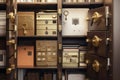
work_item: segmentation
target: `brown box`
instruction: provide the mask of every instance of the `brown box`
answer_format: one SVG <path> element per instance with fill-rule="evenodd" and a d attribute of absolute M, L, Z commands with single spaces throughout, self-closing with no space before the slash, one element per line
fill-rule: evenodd
<path fill-rule="evenodd" d="M 36 43 L 36 65 L 42 67 L 49 67 L 54 66 L 52 67 L 57 66 L 57 41 L 55 40 L 37 40 Z"/>
<path fill-rule="evenodd" d="M 18 46 L 18 51 L 17 55 L 18 53 L 17 58 L 17 66 L 20 67 L 33 67 L 34 65 L 34 47 L 32 46 Z"/>
<path fill-rule="evenodd" d="M 34 34 L 34 12 L 18 12 L 18 36 L 33 36 Z"/>
<path fill-rule="evenodd" d="M 55 40 L 37 40 L 36 43 L 36 51 L 57 51 L 57 41 Z"/>

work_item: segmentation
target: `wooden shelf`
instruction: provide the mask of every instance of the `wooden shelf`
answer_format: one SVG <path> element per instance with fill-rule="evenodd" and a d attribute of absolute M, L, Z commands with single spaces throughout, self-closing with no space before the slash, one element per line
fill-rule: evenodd
<path fill-rule="evenodd" d="M 52 10 L 57 10 L 57 3 L 26 3 L 22 2 L 24 3 L 21 2 L 16 4 L 18 5 L 18 11 L 23 11 L 26 10 L 24 11 L 28 10 L 27 11 L 31 10 L 29 11 L 34 10 L 39 10 L 37 11 L 44 9 L 45 9 L 49 10 L 47 9 Z"/>
<path fill-rule="evenodd" d="M 19 69 L 57 69 L 57 67 L 16 67 Z"/>
<path fill-rule="evenodd" d="M 61 69 L 86 69 L 88 67 L 81 67 L 71 68 L 65 67 Z"/>
<path fill-rule="evenodd" d="M 103 6 L 103 3 L 99 2 L 90 2 L 92 3 L 87 2 L 75 3 L 70 3 L 66 2 L 68 3 L 64 2 L 63 4 L 63 8 L 94 8 L 98 7 Z"/>
<path fill-rule="evenodd" d="M 72 35 L 74 36 L 61 36 L 64 38 L 86 38 L 86 36 L 76 36 Z"/>
<path fill-rule="evenodd" d="M 28 10 L 27 11 L 31 10 L 29 11 L 34 10 L 38 10 L 38 11 L 43 9 L 52 10 L 57 10 L 57 3 L 51 3 L 47 2 L 49 3 L 44 2 L 46 3 L 40 2 L 35 2 L 37 3 L 29 2 L 20 2 L 16 4 L 18 5 L 18 11 L 23 11 L 26 10 L 24 11 Z M 92 2 L 91 3 L 87 2 L 75 3 L 69 3 L 63 2 L 63 8 L 94 8 L 103 6 L 103 3 L 99 2 L 94 2 L 96 3 Z"/>
<path fill-rule="evenodd" d="M 27 39 L 28 41 L 28 39 L 33 40 L 42 39 L 40 40 L 44 39 L 42 40 L 46 39 L 50 40 L 48 39 L 52 40 L 56 40 L 57 38 L 57 36 L 19 36 L 18 39 L 25 39 L 23 40 Z"/>
<path fill-rule="evenodd" d="M 86 37 L 63 37 L 63 45 L 74 45 L 72 44 L 76 45 L 87 46 L 86 39 Z"/>

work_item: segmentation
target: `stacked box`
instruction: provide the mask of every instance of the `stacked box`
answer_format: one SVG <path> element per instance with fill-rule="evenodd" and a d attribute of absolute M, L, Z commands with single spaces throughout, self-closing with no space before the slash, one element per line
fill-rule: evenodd
<path fill-rule="evenodd" d="M 24 67 L 22 68 L 26 67 L 29 68 L 30 67 L 34 67 L 34 46 L 18 46 L 17 60 L 17 66 L 20 67 Z"/>
<path fill-rule="evenodd" d="M 39 12 L 35 15 L 37 15 L 36 18 L 36 35 L 39 36 L 57 36 L 57 13 L 52 13 L 54 12 L 49 13 L 45 12 Z"/>
<path fill-rule="evenodd" d="M 18 36 L 34 36 L 34 12 L 18 12 Z"/>
<path fill-rule="evenodd" d="M 78 67 L 78 55 L 79 49 L 63 49 L 63 57 L 62 55 L 63 61 L 62 59 L 63 63 L 62 61 L 63 65 L 61 66 L 66 67 L 73 67 L 71 68 L 75 67 Z"/>
<path fill-rule="evenodd" d="M 56 67 L 57 65 L 57 41 L 53 40 L 48 40 L 50 41 L 46 40 L 42 41 L 43 40 L 37 40 L 36 43 L 36 65 L 42 67 Z"/>

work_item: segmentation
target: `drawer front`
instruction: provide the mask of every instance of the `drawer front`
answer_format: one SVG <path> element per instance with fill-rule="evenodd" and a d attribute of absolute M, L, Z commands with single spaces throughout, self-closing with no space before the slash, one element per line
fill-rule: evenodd
<path fill-rule="evenodd" d="M 54 30 L 50 29 L 52 30 L 37 30 L 37 31 L 36 35 L 39 36 L 57 36 L 57 30 L 53 29 Z"/>
<path fill-rule="evenodd" d="M 91 55 L 87 54 L 86 57 L 87 63 L 88 61 L 87 66 L 87 77 L 91 78 L 89 79 L 92 80 L 108 80 L 107 76 L 108 78 L 107 66 L 107 62 L 106 58 L 102 58 L 94 55 Z"/>
<path fill-rule="evenodd" d="M 87 28 L 91 31 L 92 30 L 108 30 L 109 22 L 108 15 L 109 11 L 109 7 L 102 7 L 98 8 L 89 10 L 88 15 L 89 21 L 88 19 L 88 24 L 89 28 Z"/>
<path fill-rule="evenodd" d="M 50 29 L 55 30 L 57 31 L 57 24 L 37 24 L 37 30 L 52 30 Z"/>
<path fill-rule="evenodd" d="M 95 31 L 93 32 L 88 32 L 88 54 L 94 54 L 99 56 L 106 57 L 107 55 L 107 53 L 106 52 L 109 47 L 108 47 L 106 43 L 107 39 L 107 36 L 105 30 L 104 32 L 102 31 Z"/>

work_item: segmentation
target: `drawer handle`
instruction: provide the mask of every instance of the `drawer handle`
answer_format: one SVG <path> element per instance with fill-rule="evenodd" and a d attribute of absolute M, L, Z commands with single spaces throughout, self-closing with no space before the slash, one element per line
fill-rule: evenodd
<path fill-rule="evenodd" d="M 92 43 L 94 47 L 98 47 L 100 43 L 102 40 L 102 39 L 95 35 L 92 40 Z"/>
<path fill-rule="evenodd" d="M 92 65 L 93 70 L 97 72 L 101 71 L 100 70 L 100 64 L 98 60 L 94 60 L 93 64 Z"/>

